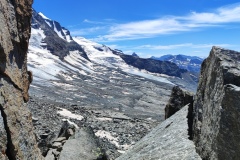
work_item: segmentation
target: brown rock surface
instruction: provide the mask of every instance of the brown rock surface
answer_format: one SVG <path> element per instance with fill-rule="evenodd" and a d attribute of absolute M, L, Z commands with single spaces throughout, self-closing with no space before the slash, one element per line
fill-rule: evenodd
<path fill-rule="evenodd" d="M 32 0 L 16 0 L 12 1 L 8 0 L 1 0 L 0 5 L 1 12 L 0 13 L 0 71 L 1 75 L 8 77 L 10 81 L 14 84 L 16 88 L 23 92 L 24 98 L 25 100 L 29 100 L 28 99 L 29 77 L 27 73 L 27 55 L 26 57 L 28 46 L 28 42 L 30 35 L 30 20 L 32 12 L 31 4 L 32 6 Z"/>
<path fill-rule="evenodd" d="M 195 98 L 193 108 L 194 108 L 193 135 L 193 139 L 195 143 L 197 151 L 203 159 L 217 159 L 221 160 L 230 159 L 239 159 L 240 155 L 240 118 L 240 70 L 240 53 L 233 51 L 220 48 L 216 47 L 213 47 L 208 58 L 203 62 L 202 66 L 200 79 L 199 84 Z"/>
<path fill-rule="evenodd" d="M 27 56 L 28 42 L 30 35 L 30 22 L 32 11 L 31 4 L 32 6 L 32 0 L 1 0 L 0 3 L 0 112 L 0 131 L 1 135 L 0 140 L 0 159 L 42 159 L 40 152 L 36 145 L 35 137 L 33 133 L 33 129 L 31 115 L 24 102 L 28 101 L 28 90 L 31 79 L 27 71 Z"/>

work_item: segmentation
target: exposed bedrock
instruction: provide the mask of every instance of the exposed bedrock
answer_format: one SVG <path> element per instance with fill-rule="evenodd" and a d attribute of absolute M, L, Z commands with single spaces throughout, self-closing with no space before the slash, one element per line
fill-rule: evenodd
<path fill-rule="evenodd" d="M 104 152 L 101 148 L 99 144 L 98 140 L 93 131 L 90 127 L 82 127 L 82 128 L 77 130 L 74 136 L 70 137 L 70 139 L 64 144 L 62 152 L 61 151 L 59 160 L 67 160 L 65 159 L 72 160 L 78 160 L 82 159 L 89 160 L 107 160 L 107 158 Z"/>
<path fill-rule="evenodd" d="M 167 105 L 166 104 L 165 111 L 165 119 L 169 118 L 171 116 L 181 109 L 183 107 L 188 104 L 190 104 L 192 107 L 193 101 L 193 93 L 191 93 L 187 91 L 182 90 L 179 86 L 174 86 L 171 93 L 170 98 Z"/>
<path fill-rule="evenodd" d="M 8 159 L 12 160 L 19 159 L 41 159 L 41 155 L 39 150 L 37 147 L 35 137 L 33 133 L 33 129 L 31 115 L 25 104 L 28 99 L 28 90 L 31 79 L 31 73 L 27 71 L 27 56 L 28 42 L 30 35 L 30 22 L 32 10 L 32 0 L 1 0 L 0 3 L 0 70 L 0 139 L 0 159 Z"/>
<path fill-rule="evenodd" d="M 240 70 L 240 53 L 233 51 L 220 48 L 216 47 L 213 47 L 208 58 L 203 62 L 202 66 L 200 79 L 199 84 L 195 98 L 193 106 L 194 110 L 193 139 L 195 143 L 197 152 L 200 154 L 203 159 L 217 159 L 221 160 L 228 159 L 239 159 L 240 155 L 240 118 Z"/>
<path fill-rule="evenodd" d="M 199 155 L 196 153 L 195 148 L 193 141 L 189 140 L 188 129 L 188 120 L 187 116 L 189 108 L 189 106 L 187 105 L 170 117 L 163 122 L 154 129 L 125 153 L 116 160 L 158 160 L 156 159 L 167 160 L 196 160 L 201 159 Z"/>

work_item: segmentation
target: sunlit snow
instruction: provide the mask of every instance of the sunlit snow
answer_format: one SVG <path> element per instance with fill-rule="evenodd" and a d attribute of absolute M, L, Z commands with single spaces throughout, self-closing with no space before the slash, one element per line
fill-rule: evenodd
<path fill-rule="evenodd" d="M 45 16 L 42 12 L 37 13 L 44 19 L 46 19 L 51 20 L 49 18 Z"/>

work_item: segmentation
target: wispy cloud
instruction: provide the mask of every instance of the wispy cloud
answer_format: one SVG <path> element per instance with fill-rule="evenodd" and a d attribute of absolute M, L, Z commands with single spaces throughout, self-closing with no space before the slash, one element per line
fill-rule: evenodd
<path fill-rule="evenodd" d="M 114 19 L 104 19 L 101 21 L 93 21 L 88 19 L 84 19 L 81 24 L 71 25 L 67 27 L 72 28 L 71 30 L 71 34 L 75 36 L 93 35 L 94 35 L 102 33 L 106 33 L 106 31 L 109 31 L 109 28 L 114 25 Z M 80 28 L 76 26 L 84 26 L 87 28 L 76 29 L 76 28 Z M 86 27 L 87 24 L 88 27 Z"/>
<path fill-rule="evenodd" d="M 93 21 L 86 19 L 84 19 L 83 21 L 84 23 L 97 24 L 103 24 L 105 22 Z"/>
<path fill-rule="evenodd" d="M 88 19 L 84 19 L 83 22 L 83 23 L 96 24 L 101 24 L 105 25 L 110 24 L 112 25 L 113 24 L 115 20 L 113 19 L 104 19 L 101 21 L 93 21 Z"/>
<path fill-rule="evenodd" d="M 187 47 L 190 48 L 194 48 L 198 49 L 203 48 L 211 48 L 213 46 L 228 47 L 230 47 L 234 45 L 226 44 L 198 44 L 186 43 L 182 43 L 184 44 L 179 44 L 163 45 L 144 45 L 133 48 L 136 49 L 143 49 L 158 50 L 169 50 L 181 48 Z"/>
<path fill-rule="evenodd" d="M 88 35 L 98 31 L 101 30 L 105 29 L 105 27 L 101 27 L 97 26 L 99 27 L 94 27 L 82 29 L 75 30 L 71 31 L 71 34 L 74 36 L 84 35 Z"/>
<path fill-rule="evenodd" d="M 98 36 L 95 40 L 100 41 L 111 41 L 126 40 L 137 39 L 148 38 L 166 34 L 172 34 L 182 32 L 191 31 L 197 29 L 208 27 L 221 26 L 226 25 L 230 23 L 240 23 L 240 4 L 239 3 L 219 8 L 212 12 L 204 12 L 200 13 L 196 12 L 192 12 L 185 16 L 168 16 L 157 19 L 149 20 L 145 20 L 133 22 L 122 24 L 116 24 L 109 27 L 108 34 L 102 36 Z"/>

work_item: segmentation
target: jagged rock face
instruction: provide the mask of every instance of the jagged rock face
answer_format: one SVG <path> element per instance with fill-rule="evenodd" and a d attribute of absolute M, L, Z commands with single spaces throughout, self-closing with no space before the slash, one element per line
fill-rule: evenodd
<path fill-rule="evenodd" d="M 200 79 L 198 89 L 195 97 L 194 104 L 194 112 L 193 137 L 196 145 L 196 149 L 203 159 L 238 159 L 240 156 L 240 122 L 239 118 L 240 116 L 240 85 L 240 53 L 235 51 L 227 50 L 221 48 L 213 47 L 208 58 L 203 62 L 202 66 Z"/>
<path fill-rule="evenodd" d="M 179 87 L 178 86 L 174 86 L 172 90 L 172 92 L 168 103 L 165 108 L 165 119 L 169 118 L 171 116 L 181 109 L 184 106 L 188 104 L 190 104 L 192 107 L 193 101 L 193 94 L 189 92 L 183 90 Z"/>
<path fill-rule="evenodd" d="M 26 63 L 27 59 L 26 54 L 28 47 L 28 40 L 30 36 L 30 27 L 31 7 L 32 1 L 17 0 L 17 1 L 2 0 L 0 4 L 1 13 L 0 14 L 0 71 L 1 75 L 9 78 L 14 84 L 16 88 L 23 92 L 24 100 L 28 100 L 29 77 L 27 73 L 27 67 Z"/>
<path fill-rule="evenodd" d="M 179 111 L 175 114 L 163 122 L 154 129 L 124 154 L 116 159 L 119 160 L 155 160 L 159 159 L 164 160 L 169 160 L 184 159 L 193 160 L 191 159 L 197 160 L 202 158 L 196 153 L 194 143 L 189 139 L 188 130 L 188 123 L 187 116 L 189 108 L 190 107 L 186 106 Z"/>
<path fill-rule="evenodd" d="M 31 79 L 30 72 L 27 72 L 27 56 L 28 42 L 30 35 L 30 23 L 32 8 L 31 9 L 32 0 L 1 0 L 0 3 L 0 74 L 0 112 L 1 110 L 0 119 L 0 159 L 41 159 L 41 155 L 36 145 L 36 141 L 33 132 L 33 128 L 31 120 L 31 115 L 24 102 L 28 100 L 28 90 Z"/>

